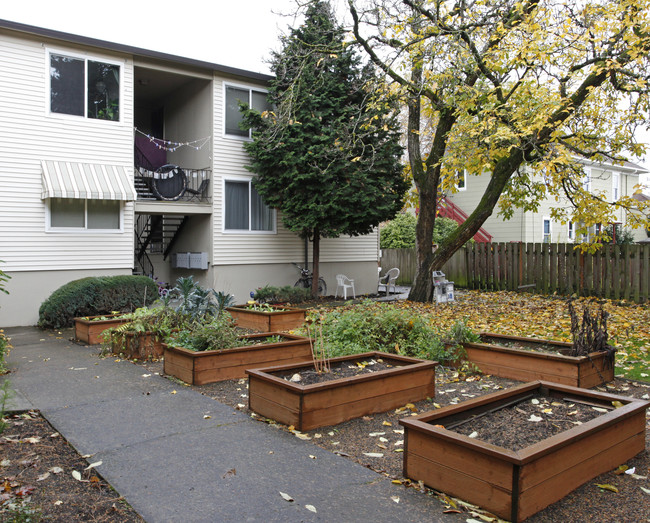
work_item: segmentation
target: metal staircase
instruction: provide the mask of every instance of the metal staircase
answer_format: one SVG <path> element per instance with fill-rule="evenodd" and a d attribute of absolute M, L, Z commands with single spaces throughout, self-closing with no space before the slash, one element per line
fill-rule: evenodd
<path fill-rule="evenodd" d="M 154 267 L 149 255 L 149 253 L 163 253 L 163 261 L 169 255 L 189 219 L 189 216 L 179 215 L 157 215 L 139 214 L 137 218 L 135 228 L 135 260 L 136 272 L 153 277 Z"/>

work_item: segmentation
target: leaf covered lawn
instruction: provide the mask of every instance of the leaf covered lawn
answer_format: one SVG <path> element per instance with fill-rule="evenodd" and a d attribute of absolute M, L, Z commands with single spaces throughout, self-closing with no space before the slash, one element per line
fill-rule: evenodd
<path fill-rule="evenodd" d="M 568 305 L 570 298 L 563 296 L 550 296 L 510 292 L 461 291 L 457 293 L 455 302 L 447 304 L 421 303 L 406 301 L 396 302 L 391 306 L 411 310 L 415 313 L 429 316 L 436 327 L 446 330 L 459 320 L 466 319 L 468 326 L 476 332 L 490 332 L 571 342 L 570 320 Z M 616 375 L 650 382 L 650 308 L 646 305 L 639 305 L 630 302 L 577 297 L 574 301 L 579 311 L 588 304 L 594 310 L 601 304 L 610 315 L 608 319 L 609 342 L 617 348 Z"/>

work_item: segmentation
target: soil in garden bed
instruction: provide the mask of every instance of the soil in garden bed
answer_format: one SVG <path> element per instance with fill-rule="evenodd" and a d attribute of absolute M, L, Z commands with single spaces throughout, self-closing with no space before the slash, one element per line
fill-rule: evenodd
<path fill-rule="evenodd" d="M 447 427 L 449 430 L 507 449 L 515 451 L 521 450 L 542 440 L 570 429 L 597 417 L 606 410 L 576 402 L 534 394 L 533 396 L 516 404 L 477 416 Z"/>
<path fill-rule="evenodd" d="M 318 372 L 314 367 L 295 369 L 288 372 L 277 372 L 272 374 L 282 379 L 302 385 L 307 385 L 326 382 L 337 379 L 369 374 L 399 366 L 396 362 L 390 363 L 380 358 L 376 359 L 370 358 L 371 359 L 350 360 L 343 362 L 338 362 L 331 364 L 329 371 Z"/>

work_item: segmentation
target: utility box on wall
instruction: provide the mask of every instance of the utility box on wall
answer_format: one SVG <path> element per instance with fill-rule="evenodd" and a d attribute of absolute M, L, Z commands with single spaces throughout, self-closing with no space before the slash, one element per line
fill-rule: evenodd
<path fill-rule="evenodd" d="M 208 257 L 207 252 L 189 252 L 189 266 L 191 269 L 195 269 L 208 270 Z"/>
<path fill-rule="evenodd" d="M 171 258 L 172 268 L 197 269 L 204 270 L 208 269 L 208 252 L 180 252 L 178 253 L 173 253 Z"/>
<path fill-rule="evenodd" d="M 184 269 L 190 268 L 189 255 L 191 253 L 184 253 L 180 252 L 178 253 L 173 253 L 171 258 L 171 262 L 172 268 L 186 268 Z"/>

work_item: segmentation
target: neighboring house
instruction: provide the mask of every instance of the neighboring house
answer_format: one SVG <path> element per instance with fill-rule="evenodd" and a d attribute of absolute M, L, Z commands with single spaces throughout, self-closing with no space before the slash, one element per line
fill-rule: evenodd
<path fill-rule="evenodd" d="M 250 102 L 253 107 L 264 108 L 268 76 L 233 68 L 0 20 L 0 252 L 1 268 L 10 275 L 9 296 L 0 293 L 0 327 L 35 324 L 40 303 L 62 284 L 85 276 L 142 273 L 173 283 L 180 276 L 193 275 L 203 285 L 234 294 L 238 302 L 248 299 L 250 291 L 260 286 L 293 284 L 300 276 L 292 262 L 305 263 L 305 242 L 282 226 L 281 216 L 264 205 L 252 186 L 243 145 L 250 135 L 239 128 L 238 99 Z M 376 291 L 378 234 L 354 238 L 324 239 L 321 244 L 321 274 L 334 292 L 336 274 L 342 272 L 355 279 L 357 293 Z"/>
<path fill-rule="evenodd" d="M 498 215 L 498 206 L 482 226 L 483 236 L 491 239 L 485 239 L 475 236 L 475 241 L 539 243 L 543 242 L 564 243 L 572 243 L 580 240 L 577 236 L 577 224 L 571 222 L 563 224 L 551 218 L 551 209 L 562 205 L 569 206 L 568 202 L 558 202 L 553 198 L 548 198 L 539 204 L 538 212 L 515 209 L 513 216 L 509 221 Z M 623 165 L 601 164 L 586 161 L 582 161 L 585 174 L 583 184 L 590 191 L 604 191 L 610 201 L 614 201 L 623 196 L 632 196 L 635 191 L 634 186 L 639 183 L 639 175 L 647 171 L 641 166 L 628 162 Z M 477 206 L 489 182 L 489 173 L 481 176 L 461 176 L 457 193 L 448 194 L 445 199 L 449 204 L 446 209 L 443 201 L 441 215 L 453 217 L 462 223 L 462 219 L 456 218 L 461 214 L 469 215 Z M 637 242 L 646 237 L 645 229 L 636 229 L 632 231 Z M 626 220 L 625 210 L 620 209 L 618 213 L 616 223 L 624 224 Z"/>

